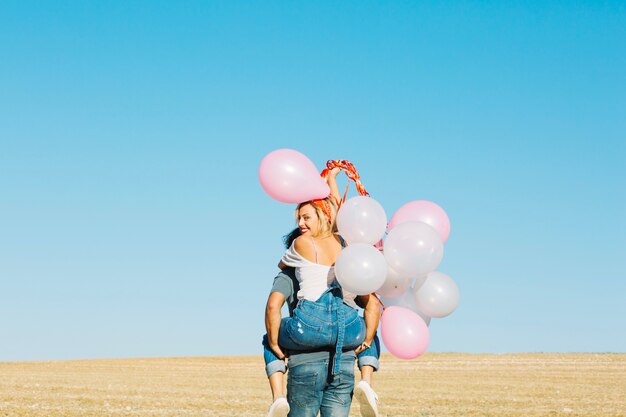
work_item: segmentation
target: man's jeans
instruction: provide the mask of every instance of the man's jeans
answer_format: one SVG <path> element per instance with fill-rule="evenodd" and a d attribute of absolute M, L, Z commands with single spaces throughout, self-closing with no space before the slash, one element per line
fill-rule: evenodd
<path fill-rule="evenodd" d="M 287 397 L 290 407 L 289 417 L 316 417 L 319 411 L 321 417 L 348 417 L 354 388 L 354 355 L 344 354 L 339 361 L 339 372 L 331 376 L 331 361 L 327 359 L 304 363 L 289 367 L 287 390 Z"/>

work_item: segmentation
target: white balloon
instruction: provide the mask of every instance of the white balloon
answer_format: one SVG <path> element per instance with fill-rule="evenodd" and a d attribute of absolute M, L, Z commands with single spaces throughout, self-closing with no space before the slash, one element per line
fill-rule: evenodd
<path fill-rule="evenodd" d="M 391 267 L 388 267 L 387 274 L 383 285 L 376 291 L 379 295 L 383 297 L 390 298 L 398 297 L 404 293 L 411 285 L 411 278 L 405 275 L 401 275 Z"/>
<path fill-rule="evenodd" d="M 432 317 L 440 318 L 445 317 L 452 313 L 458 307 L 460 296 L 458 287 L 452 278 L 441 272 L 436 271 L 428 274 L 426 281 L 418 288 L 414 290 L 414 293 L 416 305 L 419 310 Z"/>
<path fill-rule="evenodd" d="M 377 201 L 370 197 L 364 196 L 358 196 L 346 200 L 342 205 L 337 215 L 337 225 L 339 233 L 349 244 L 360 243 L 365 243 L 373 245 L 380 241 L 384 235 L 387 224 L 387 219 L 386 214 L 382 206 Z"/>
<path fill-rule="evenodd" d="M 403 293 L 399 297 L 391 298 L 381 297 L 381 300 L 385 307 L 396 306 L 403 307 L 408 309 L 418 314 L 429 326 L 432 318 L 425 314 L 417 308 L 413 293 L 413 288 L 409 288 Z"/>
<path fill-rule="evenodd" d="M 422 222 L 406 222 L 395 226 L 388 234 L 384 244 L 384 255 L 390 267 L 391 267 L 401 274 L 411 276 L 417 276 L 426 274 L 435 270 L 441 261 L 443 254 L 443 244 L 439 233 L 433 228 L 427 224 Z"/>
<path fill-rule="evenodd" d="M 338 254 L 335 264 L 335 274 L 338 281 L 345 290 L 356 295 L 366 295 L 374 292 L 383 285 L 387 272 L 387 264 L 382 254 L 370 244 L 358 243 L 346 247 Z"/>
<path fill-rule="evenodd" d="M 411 288 L 415 290 L 422 286 L 424 282 L 425 282 L 427 278 L 427 274 L 426 274 L 416 277 L 412 285 L 411 284 Z"/>

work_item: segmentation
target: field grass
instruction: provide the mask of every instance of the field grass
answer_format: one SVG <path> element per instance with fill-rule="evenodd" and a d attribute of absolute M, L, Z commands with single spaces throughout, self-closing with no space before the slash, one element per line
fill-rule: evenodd
<path fill-rule="evenodd" d="M 399 417 L 496 416 L 500 417 L 579 416 L 626 417 L 626 354 L 478 354 L 428 353 L 414 361 L 403 361 L 383 354 L 381 371 L 375 376 L 374 386 L 379 395 L 381 415 Z M 197 357 L 18 362 L 0 362 L 0 416 L 98 416 L 264 416 L 271 400 L 263 369 L 261 355 L 237 357 Z M 360 416 L 356 402 L 351 409 L 351 416 Z"/>

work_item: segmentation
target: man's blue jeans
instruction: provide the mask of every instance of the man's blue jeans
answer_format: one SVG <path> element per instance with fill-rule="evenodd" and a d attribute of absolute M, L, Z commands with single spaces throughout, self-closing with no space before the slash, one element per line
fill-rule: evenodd
<path fill-rule="evenodd" d="M 314 362 L 304 363 L 289 367 L 287 390 L 287 397 L 290 407 L 289 417 L 316 417 L 319 411 L 321 417 L 348 417 L 354 388 L 354 356 L 346 354 L 341 356 L 339 363 L 339 372 L 330 377 L 332 364 L 329 359 L 319 360 Z"/>

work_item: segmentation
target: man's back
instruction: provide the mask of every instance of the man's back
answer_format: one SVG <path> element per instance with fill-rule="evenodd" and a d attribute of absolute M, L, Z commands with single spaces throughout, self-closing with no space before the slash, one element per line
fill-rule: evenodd
<path fill-rule="evenodd" d="M 318 410 L 321 417 L 331 416 L 342 417 L 348 417 L 354 388 L 354 365 L 356 358 L 354 351 L 346 351 L 341 354 L 339 373 L 332 375 L 332 361 L 335 349 L 321 349 L 316 351 L 300 352 L 291 352 L 288 361 L 288 369 L 287 396 L 291 410 L 290 415 L 297 417 L 311 416 L 316 417 Z M 294 268 L 285 268 L 275 278 L 271 292 L 280 292 L 284 297 L 289 309 L 289 313 L 291 316 L 298 303 L 297 294 L 299 287 Z"/>

